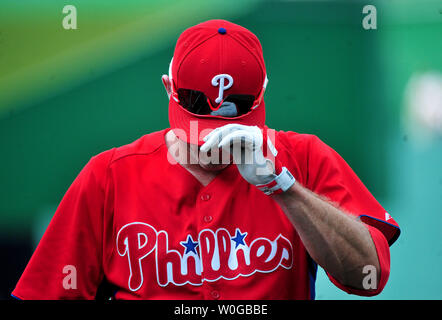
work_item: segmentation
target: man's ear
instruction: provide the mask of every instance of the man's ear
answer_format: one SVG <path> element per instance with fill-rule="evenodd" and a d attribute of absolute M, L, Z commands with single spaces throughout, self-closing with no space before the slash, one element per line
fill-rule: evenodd
<path fill-rule="evenodd" d="M 167 94 L 169 99 L 170 99 L 172 92 L 171 82 L 168 76 L 169 75 L 162 75 L 161 79 Z"/>

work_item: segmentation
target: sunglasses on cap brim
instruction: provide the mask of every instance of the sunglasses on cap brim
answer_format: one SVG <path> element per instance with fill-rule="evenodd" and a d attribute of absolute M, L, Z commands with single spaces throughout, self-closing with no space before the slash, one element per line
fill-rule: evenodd
<path fill-rule="evenodd" d="M 182 107 L 193 114 L 202 115 L 216 115 L 230 117 L 237 117 L 248 113 L 261 103 L 252 95 L 235 94 L 229 95 L 218 104 L 213 103 L 203 92 L 189 89 L 181 89 L 183 88 L 177 90 L 178 102 Z"/>

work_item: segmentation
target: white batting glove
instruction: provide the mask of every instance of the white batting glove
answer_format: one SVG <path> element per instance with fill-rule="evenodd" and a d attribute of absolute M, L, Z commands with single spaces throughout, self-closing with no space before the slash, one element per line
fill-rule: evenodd
<path fill-rule="evenodd" d="M 230 151 L 233 157 L 233 161 L 237 166 L 240 173 L 245 180 L 254 185 L 266 194 L 280 193 L 285 191 L 293 185 L 295 180 L 291 173 L 285 167 L 281 167 L 276 157 L 269 159 L 264 156 L 263 147 L 264 143 L 263 136 L 263 132 L 256 126 L 248 126 L 237 124 L 229 124 L 215 129 L 204 138 L 205 143 L 201 147 L 201 152 L 207 152 L 214 148 L 220 148 Z M 272 155 L 276 156 L 276 149 Z"/>

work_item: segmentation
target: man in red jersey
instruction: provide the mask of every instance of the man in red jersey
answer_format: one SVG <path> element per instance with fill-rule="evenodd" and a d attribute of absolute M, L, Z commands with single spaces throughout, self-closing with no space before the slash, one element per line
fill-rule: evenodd
<path fill-rule="evenodd" d="M 325 270 L 333 283 L 348 293 L 369 296 L 378 294 L 385 287 L 390 271 L 389 247 L 400 234 L 398 225 L 369 192 L 344 160 L 332 149 L 315 136 L 274 130 L 265 126 L 265 109 L 263 97 L 267 82 L 267 77 L 260 42 L 249 30 L 224 20 L 211 20 L 186 29 L 178 39 L 168 75 L 161 77 L 169 98 L 169 129 L 145 135 L 131 144 L 106 151 L 92 158 L 75 180 L 63 198 L 48 228 L 12 294 L 19 299 L 94 299 L 105 283 L 114 299 L 314 299 L 317 264 Z"/>

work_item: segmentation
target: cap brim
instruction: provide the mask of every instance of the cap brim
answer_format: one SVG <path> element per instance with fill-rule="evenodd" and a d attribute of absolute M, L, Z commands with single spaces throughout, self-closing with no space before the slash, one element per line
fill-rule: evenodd
<path fill-rule="evenodd" d="M 214 129 L 230 123 L 235 123 L 245 125 L 256 126 L 263 128 L 265 124 L 265 107 L 264 100 L 262 100 L 260 105 L 255 109 L 248 113 L 240 116 L 231 118 L 218 116 L 204 115 L 197 115 L 190 112 L 185 109 L 177 102 L 172 97 L 169 102 L 169 120 L 171 128 L 178 138 L 190 144 L 195 144 L 200 146 L 205 143 L 202 139 Z"/>

